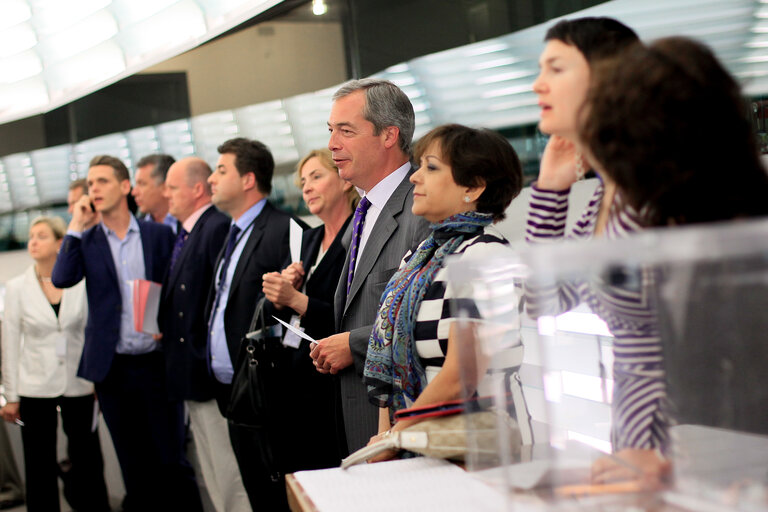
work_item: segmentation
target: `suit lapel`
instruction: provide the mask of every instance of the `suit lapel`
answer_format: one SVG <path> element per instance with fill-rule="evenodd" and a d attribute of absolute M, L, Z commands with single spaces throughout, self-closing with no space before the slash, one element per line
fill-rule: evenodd
<path fill-rule="evenodd" d="M 154 281 L 153 276 L 154 276 L 153 269 L 153 251 L 149 249 L 153 246 L 150 237 L 149 230 L 143 222 L 139 221 L 139 228 L 142 245 L 142 252 L 144 257 L 145 267 L 145 279 L 152 281 Z"/>
<path fill-rule="evenodd" d="M 321 275 L 335 265 L 335 261 L 339 254 L 344 254 L 346 250 L 343 244 L 343 239 L 346 233 L 347 226 L 351 223 L 352 216 L 351 214 L 333 241 L 316 270 L 314 274 Z M 318 247 L 322 241 L 322 237 L 323 231 L 321 231 L 321 235 L 318 239 Z M 346 280 L 346 274 L 344 274 L 345 278 Z"/>
<path fill-rule="evenodd" d="M 349 294 L 346 299 L 345 312 L 350 303 L 360 289 L 363 283 L 370 272 L 387 242 L 399 226 L 396 217 L 400 215 L 404 207 L 406 197 L 410 190 L 411 186 L 409 178 L 413 171 L 411 168 L 386 203 L 380 214 L 366 243 L 363 253 L 358 260 Z M 349 267 L 349 253 L 344 267 Z"/>
<path fill-rule="evenodd" d="M 304 265 L 306 266 L 307 262 L 314 261 L 319 253 L 320 248 L 324 235 L 324 227 L 321 226 L 319 229 L 314 229 L 305 231 L 301 254 L 301 258 Z M 310 269 L 305 267 L 305 273 Z"/>
<path fill-rule="evenodd" d="M 190 232 L 178 257 L 172 270 L 169 269 L 170 274 L 168 280 L 168 285 L 162 292 L 165 294 L 165 290 L 171 290 L 179 277 L 185 261 L 187 259 L 196 238 L 202 229 L 208 216 L 214 211 L 214 207 L 210 206 L 199 218 L 195 224 L 191 233 Z M 183 227 L 180 222 L 179 229 Z"/>
<path fill-rule="evenodd" d="M 271 205 L 267 202 L 263 209 L 254 221 L 251 232 L 241 253 L 232 279 L 229 296 L 232 297 L 235 291 L 238 287 L 248 262 L 248 260 L 258 244 L 263 235 L 263 232 L 271 212 Z"/>
<path fill-rule="evenodd" d="M 97 246 L 101 253 L 108 273 L 112 278 L 115 285 L 119 285 L 116 268 L 115 269 L 114 260 L 109 245 L 108 241 L 101 225 L 98 225 L 93 228 L 94 245 Z"/>
<path fill-rule="evenodd" d="M 30 309 L 37 318 L 54 329 L 58 329 L 58 322 L 55 313 L 42 289 L 35 273 L 34 266 L 30 266 L 25 273 L 24 282 L 24 290 L 32 290 L 29 297 L 33 302 L 34 306 Z M 64 294 L 62 292 L 62 303 Z"/>

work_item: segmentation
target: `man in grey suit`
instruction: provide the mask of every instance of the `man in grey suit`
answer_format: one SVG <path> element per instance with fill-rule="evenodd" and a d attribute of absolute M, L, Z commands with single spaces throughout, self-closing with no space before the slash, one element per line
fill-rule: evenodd
<path fill-rule="evenodd" d="M 397 86 L 385 80 L 365 79 L 349 82 L 336 91 L 328 125 L 330 133 L 329 146 L 341 177 L 355 185 L 363 197 L 348 230 L 350 246 L 335 297 L 335 307 L 337 334 L 319 341 L 310 353 L 319 372 L 339 374 L 346 446 L 341 449 L 351 452 L 365 445 L 378 430 L 379 412 L 368 400 L 367 391 L 362 378 L 368 343 L 382 293 L 388 281 L 397 269 L 404 254 L 427 237 L 429 230 L 426 220 L 411 214 L 413 186 L 408 179 L 413 171 L 410 163 L 411 143 L 415 125 L 414 111 L 409 99 Z"/>

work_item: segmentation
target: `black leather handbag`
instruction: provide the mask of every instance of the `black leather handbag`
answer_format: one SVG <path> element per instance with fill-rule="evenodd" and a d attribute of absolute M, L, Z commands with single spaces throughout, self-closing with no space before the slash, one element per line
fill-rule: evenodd
<path fill-rule="evenodd" d="M 280 336 L 275 334 L 273 326 L 266 326 L 264 307 L 266 299 L 262 298 L 256 306 L 248 334 L 242 339 L 233 377 L 231 394 L 227 411 L 227 418 L 232 422 L 242 426 L 261 428 L 269 427 L 270 416 L 274 420 L 280 406 L 274 399 L 270 400 L 269 390 L 275 391 L 281 389 L 287 377 L 283 362 L 285 355 Z"/>

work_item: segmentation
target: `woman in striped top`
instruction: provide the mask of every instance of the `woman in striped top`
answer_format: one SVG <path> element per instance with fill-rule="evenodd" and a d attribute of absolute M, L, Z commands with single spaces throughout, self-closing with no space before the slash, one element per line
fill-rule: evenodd
<path fill-rule="evenodd" d="M 582 115 L 577 127 L 579 143 L 603 181 L 569 237 L 588 238 L 599 234 L 616 239 L 643 228 L 705 222 L 768 214 L 768 178 L 761 164 L 739 88 L 706 47 L 684 38 L 669 38 L 648 46 L 634 45 L 615 58 L 596 64 Z M 666 444 L 665 394 L 660 339 L 653 302 L 655 274 L 649 269 L 638 269 L 636 278 L 621 287 L 601 282 L 599 278 L 560 287 L 555 302 L 562 311 L 583 300 L 606 321 L 614 335 L 614 359 L 613 440 L 619 456 L 649 473 L 665 470 L 667 465 L 657 457 L 657 450 Z M 530 203 L 527 236 L 531 242 L 548 242 L 564 236 L 567 193 L 550 182 L 555 173 L 542 162 L 542 175 L 549 181 L 543 186 L 541 178 Z M 607 458 L 596 464 L 593 473 L 598 481 L 636 476 Z M 532 305 L 541 304 L 552 290 L 538 289 Z M 731 174 L 727 179 L 721 177 L 726 170 Z M 564 142 L 555 140 L 553 148 Z"/>
<path fill-rule="evenodd" d="M 408 253 L 385 289 L 368 348 L 364 374 L 371 402 L 380 407 L 379 434 L 371 439 L 371 444 L 379 441 L 388 431 L 403 429 L 415 421 L 402 420 L 393 426 L 392 414 L 398 410 L 413 406 L 421 406 L 462 398 L 465 394 L 462 386 L 454 320 L 457 308 L 476 318 L 479 314 L 471 296 L 456 289 L 447 278 L 444 266 L 447 256 L 458 254 L 468 257 L 489 257 L 506 249 L 507 241 L 492 224 L 504 218 L 506 209 L 522 187 L 522 170 L 517 156 L 507 141 L 498 133 L 457 125 L 445 125 L 434 129 L 419 140 L 415 153 L 421 167 L 409 178 L 414 185 L 413 213 L 431 221 L 432 233 L 412 254 Z M 383 460 L 396 456 L 389 452 L 372 460 Z"/>
<path fill-rule="evenodd" d="M 630 46 L 640 46 L 635 32 L 615 20 L 603 18 L 582 18 L 558 23 L 549 30 L 545 38 L 547 44 L 540 58 L 541 71 L 533 87 L 538 96 L 541 109 L 540 130 L 551 135 L 543 156 L 538 181 L 533 184 L 527 219 L 526 239 L 531 243 L 553 243 L 564 238 L 585 239 L 602 236 L 612 239 L 624 237 L 642 228 L 638 210 L 623 199 L 623 191 L 618 191 L 615 182 L 600 168 L 595 169 L 600 181 L 588 205 L 569 233 L 565 232 L 570 186 L 583 176 L 588 164 L 582 156 L 578 118 L 588 92 L 593 68 Z M 649 307 L 648 286 L 620 287 L 608 285 L 597 278 L 587 281 L 563 283 L 555 289 L 527 284 L 527 310 L 532 317 L 564 312 L 584 302 L 607 323 L 614 336 L 613 394 L 612 401 L 612 443 L 615 452 L 630 458 L 639 453 L 642 457 L 666 446 L 667 434 L 663 405 L 665 397 L 660 341 L 654 315 Z M 641 270 L 641 275 L 631 283 L 648 283 L 651 277 L 647 271 Z M 612 473 L 601 474 L 598 470 L 595 477 L 599 481 Z"/>

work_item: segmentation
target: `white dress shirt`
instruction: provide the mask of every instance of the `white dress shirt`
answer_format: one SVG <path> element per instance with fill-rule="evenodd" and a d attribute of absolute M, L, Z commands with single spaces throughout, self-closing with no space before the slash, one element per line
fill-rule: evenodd
<path fill-rule="evenodd" d="M 367 193 L 358 189 L 361 197 L 367 197 L 371 204 L 366 215 L 361 235 L 358 253 L 358 260 L 363 253 L 368 239 L 374 227 L 379 215 L 389 199 L 405 177 L 411 166 L 409 161 L 394 171 L 378 183 Z"/>

